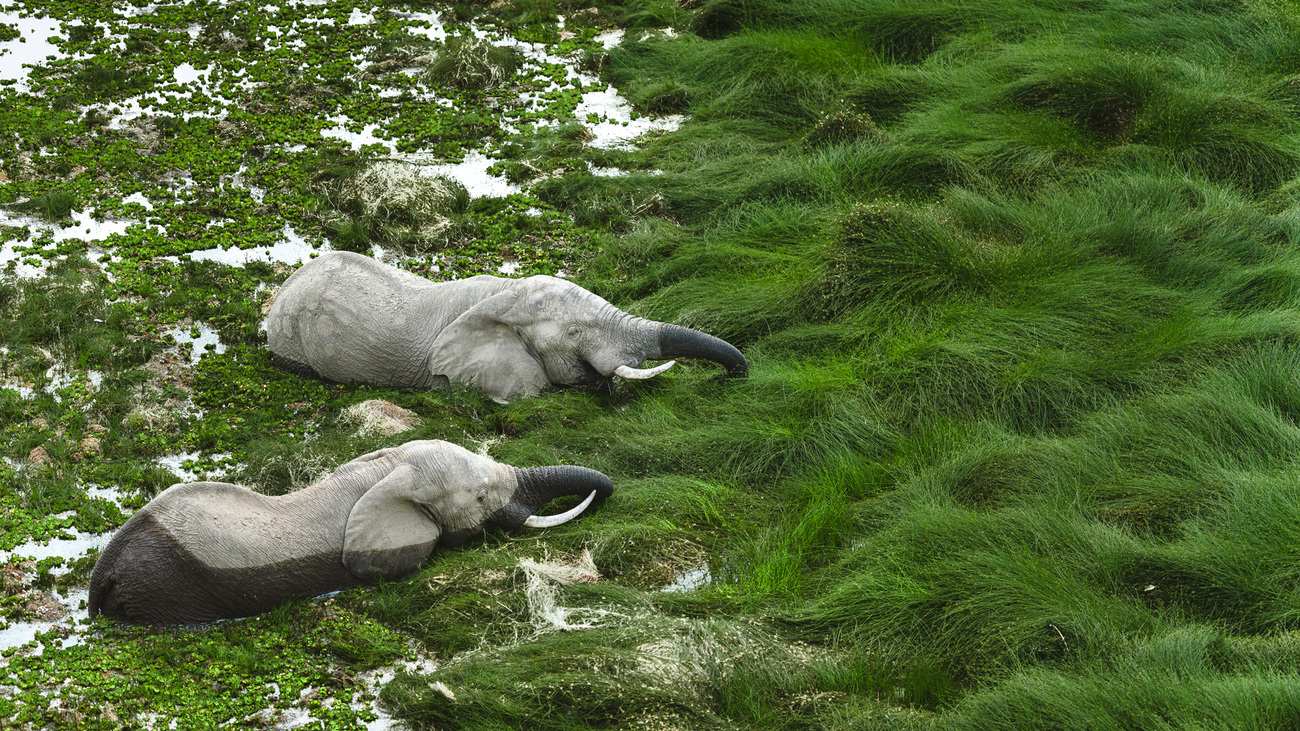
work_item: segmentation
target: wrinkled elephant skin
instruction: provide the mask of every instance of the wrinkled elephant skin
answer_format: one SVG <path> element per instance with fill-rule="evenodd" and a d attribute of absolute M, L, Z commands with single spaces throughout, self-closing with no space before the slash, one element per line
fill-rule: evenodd
<path fill-rule="evenodd" d="M 587 503 L 560 516 L 534 516 L 549 500 L 566 495 L 610 496 L 614 486 L 603 474 L 586 468 L 567 466 L 516 469 L 444 441 L 416 441 L 357 457 L 311 487 L 273 498 L 227 483 L 203 482 L 174 485 L 161 493 L 128 520 L 100 555 L 91 578 L 88 612 L 134 622 L 169 624 L 199 622 L 254 615 L 290 599 L 310 597 L 382 579 L 398 579 L 417 570 L 436 546 L 456 545 L 480 533 L 490 524 L 512 529 L 527 525 L 553 525 L 576 516 Z"/>
<path fill-rule="evenodd" d="M 613 376 L 647 378 L 666 368 L 640 369 L 645 360 L 700 358 L 724 365 L 731 375 L 744 375 L 749 367 L 742 353 L 726 342 L 696 330 L 631 316 L 594 294 L 566 280 L 545 276 L 511 279 L 483 275 L 439 284 L 352 252 L 329 252 L 304 265 L 287 280 L 275 298 L 266 322 L 268 346 L 277 365 L 291 371 L 336 382 L 428 389 L 454 382 L 476 385 L 498 402 L 520 395 L 536 395 L 547 386 L 589 384 Z"/>

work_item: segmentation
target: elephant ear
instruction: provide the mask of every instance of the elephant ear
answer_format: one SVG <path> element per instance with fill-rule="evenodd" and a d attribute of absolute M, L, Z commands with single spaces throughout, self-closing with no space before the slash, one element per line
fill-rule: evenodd
<path fill-rule="evenodd" d="M 415 572 L 432 551 L 441 533 L 441 528 L 415 499 L 422 486 L 412 466 L 401 465 L 367 491 L 353 507 L 346 524 L 342 558 L 343 564 L 352 575 L 364 582 L 374 582 L 380 578 L 397 579 Z"/>
<path fill-rule="evenodd" d="M 447 377 L 452 382 L 474 384 L 494 400 L 501 403 L 518 394 L 536 395 L 549 384 L 545 369 L 510 321 L 509 312 L 518 305 L 519 295 L 514 290 L 489 297 L 463 313 L 445 328 L 435 339 L 426 358 L 425 365 L 431 375 Z"/>

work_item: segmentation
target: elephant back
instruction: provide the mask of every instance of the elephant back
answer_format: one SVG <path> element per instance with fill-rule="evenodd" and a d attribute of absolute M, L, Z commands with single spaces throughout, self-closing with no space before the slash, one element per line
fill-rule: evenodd
<path fill-rule="evenodd" d="M 353 252 L 329 252 L 301 267 L 284 284 L 271 307 L 266 324 L 268 347 L 276 364 L 289 371 L 341 383 L 358 382 L 381 386 L 428 388 L 438 385 L 424 365 L 430 344 L 441 330 L 462 312 L 507 285 L 510 280 L 481 276 L 449 283 L 436 283 Z"/>
<path fill-rule="evenodd" d="M 295 515 L 295 506 L 226 483 L 192 483 L 171 487 L 126 522 L 102 553 L 92 574 L 88 611 L 127 621 L 168 624 L 201 622 L 259 614 L 288 599 L 309 597 L 358 584 L 341 564 L 341 519 L 329 520 L 329 505 L 320 505 L 319 523 L 308 522 L 313 516 Z"/>

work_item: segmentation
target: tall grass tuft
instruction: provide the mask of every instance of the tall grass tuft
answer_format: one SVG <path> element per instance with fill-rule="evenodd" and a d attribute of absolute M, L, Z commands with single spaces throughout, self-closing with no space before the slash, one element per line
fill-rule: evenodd
<path fill-rule="evenodd" d="M 65 221 L 71 218 L 71 213 L 81 205 L 74 193 L 63 190 L 53 190 L 41 195 L 35 196 L 25 201 L 7 206 L 14 210 L 33 213 L 48 221 L 55 222 Z"/>
<path fill-rule="evenodd" d="M 322 212 L 326 230 L 342 249 L 368 253 L 371 243 L 393 246 L 407 252 L 419 252 L 443 245 L 469 208 L 470 198 L 463 184 L 446 176 L 424 176 L 415 166 L 393 161 L 373 161 L 350 166 L 331 165 L 323 168 L 319 174 L 318 188 L 327 196 L 328 208 Z"/>
<path fill-rule="evenodd" d="M 512 48 L 496 45 L 488 41 L 472 37 L 458 36 L 449 39 L 423 59 L 426 63 L 422 76 L 425 83 L 463 89 L 491 89 L 499 86 L 512 77 L 519 64 L 518 53 Z"/>
<path fill-rule="evenodd" d="M 1030 729 L 1047 727 L 1073 729 L 1105 727 L 1149 729 L 1190 726 L 1209 729 L 1289 728 L 1300 711 L 1300 686 L 1295 654 L 1284 652 L 1276 664 L 1252 659 L 1210 625 L 1193 625 L 1136 643 L 1118 659 L 1098 666 L 1064 670 L 1042 668 L 1022 670 L 998 686 L 975 694 L 958 705 L 940 726 L 953 729 Z M 1270 641 L 1278 647 L 1294 646 L 1294 639 L 1282 635 Z M 1226 664 L 1233 672 L 1221 672 Z"/>
<path fill-rule="evenodd" d="M 940 689 L 922 673 L 904 673 L 861 656 L 842 659 L 816 647 L 787 643 L 776 629 L 752 622 L 677 618 L 643 612 L 625 626 L 535 637 L 528 641 L 481 647 L 425 677 L 401 676 L 385 688 L 382 698 L 402 712 L 437 723 L 476 728 L 527 726 L 537 728 L 591 728 L 664 724 L 674 727 L 758 726 L 785 727 L 793 707 L 799 720 L 816 725 L 824 709 L 808 700 L 821 687 L 839 695 L 854 695 L 876 709 L 889 709 L 897 687 L 905 690 L 908 700 L 931 701 Z"/>
<path fill-rule="evenodd" d="M 965 294 L 979 294 L 986 286 L 986 260 L 992 257 L 972 242 L 964 241 L 926 215 L 897 204 L 879 203 L 854 205 L 840 220 L 837 247 L 828 253 L 823 280 L 818 289 L 824 301 L 837 308 L 856 309 L 869 302 L 877 307 L 888 300 L 907 304 L 940 301 Z"/>

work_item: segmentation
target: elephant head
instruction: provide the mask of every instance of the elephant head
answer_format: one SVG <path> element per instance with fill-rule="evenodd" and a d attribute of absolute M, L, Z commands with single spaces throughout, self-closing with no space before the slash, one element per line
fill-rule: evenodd
<path fill-rule="evenodd" d="M 417 570 L 435 547 L 458 545 L 493 525 L 511 529 L 557 525 L 575 517 L 595 499 L 610 496 L 614 486 L 601 472 L 574 466 L 517 469 L 442 441 L 418 441 L 360 456 L 309 488 L 272 498 L 232 484 L 209 482 L 181 484 L 166 489 L 128 520 L 100 555 L 91 578 L 88 612 L 140 623 L 188 623 L 255 615 L 289 599 L 309 597 L 383 579 L 399 579 Z M 534 515 L 552 499 L 570 495 L 585 495 L 587 500 L 564 514 L 544 517 Z"/>
<path fill-rule="evenodd" d="M 659 374 L 673 363 L 642 369 L 647 360 L 698 358 L 720 363 L 733 377 L 747 374 L 747 359 L 732 345 L 700 331 L 629 315 L 593 293 L 563 279 L 545 276 L 510 279 L 482 275 L 449 282 L 434 282 L 351 252 L 329 252 L 299 268 L 280 289 L 266 321 L 268 346 L 276 363 L 285 369 L 334 381 L 414 388 L 433 388 L 452 382 L 478 385 L 492 399 L 502 402 L 519 395 L 536 395 L 549 385 L 586 385 L 609 377 L 644 378 Z"/>
<path fill-rule="evenodd" d="M 634 379 L 650 378 L 670 368 L 676 360 L 651 368 L 640 368 L 648 360 L 699 358 L 722 364 L 733 377 L 747 375 L 747 360 L 737 349 L 719 338 L 685 327 L 645 319 L 625 313 L 597 295 L 569 281 L 549 276 L 532 276 L 475 304 L 445 328 L 432 343 L 425 365 L 429 372 L 456 381 L 474 382 L 499 401 L 516 392 L 534 395 L 547 385 L 587 385 L 615 376 Z"/>
<path fill-rule="evenodd" d="M 511 530 L 559 526 L 582 513 L 598 497 L 604 500 L 614 490 L 610 479 L 598 471 L 572 465 L 518 469 L 445 442 L 413 442 L 403 447 L 436 445 L 437 455 L 426 455 L 422 465 L 403 461 L 358 499 L 347 517 L 342 559 L 349 572 L 358 579 L 399 578 L 416 570 L 435 546 L 455 547 L 478 535 L 491 525 Z M 561 514 L 550 516 L 535 515 L 550 502 L 565 496 L 586 496 L 581 503 Z M 430 457 L 437 458 L 434 466 L 427 464 Z"/>

